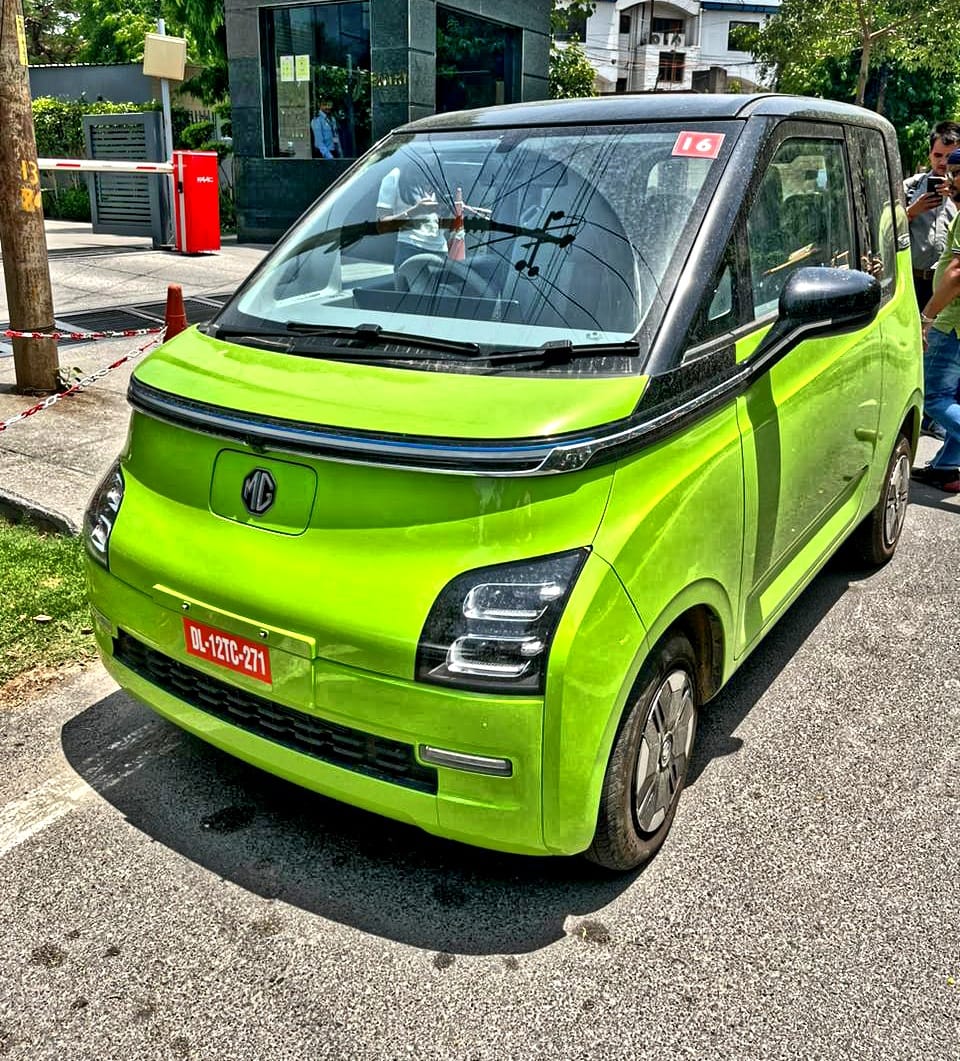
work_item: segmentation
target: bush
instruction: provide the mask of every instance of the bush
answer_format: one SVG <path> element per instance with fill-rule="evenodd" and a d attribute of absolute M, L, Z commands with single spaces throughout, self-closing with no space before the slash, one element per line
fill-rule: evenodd
<path fill-rule="evenodd" d="M 186 126 L 180 133 L 180 141 L 183 147 L 190 150 L 207 150 L 206 146 L 214 137 L 214 123 L 210 121 L 199 121 Z"/>
<path fill-rule="evenodd" d="M 67 100 L 49 97 L 39 97 L 33 101 L 33 114 L 38 156 L 49 158 L 75 158 L 85 156 L 85 147 L 82 118 L 86 114 L 115 114 L 147 111 L 157 109 L 157 104 L 115 103 L 101 101 Z M 177 108 L 173 109 L 174 128 L 177 124 Z"/>
<path fill-rule="evenodd" d="M 46 189 L 43 193 L 43 208 L 44 216 L 50 219 L 56 219 L 87 222 L 91 222 L 91 210 L 88 190 L 85 183 L 62 188 Z"/>

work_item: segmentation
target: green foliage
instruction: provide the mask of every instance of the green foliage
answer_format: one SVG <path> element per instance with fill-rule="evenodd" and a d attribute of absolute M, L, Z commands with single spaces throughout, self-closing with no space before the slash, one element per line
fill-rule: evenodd
<path fill-rule="evenodd" d="M 232 189 L 225 189 L 221 184 L 219 195 L 220 226 L 221 232 L 235 232 L 237 223 L 236 212 L 236 206 L 233 194 Z"/>
<path fill-rule="evenodd" d="M 554 3 L 551 9 L 550 20 L 550 26 L 551 34 L 555 37 L 569 37 L 579 26 L 583 25 L 596 8 L 595 0 L 570 0 L 560 4 Z"/>
<path fill-rule="evenodd" d="M 78 4 L 76 0 L 23 0 L 23 11 L 28 57 L 31 64 L 65 63 L 75 61 L 78 53 L 79 44 L 75 31 Z"/>
<path fill-rule="evenodd" d="M 43 210 L 45 218 L 85 222 L 91 222 L 91 209 L 88 189 L 86 183 L 79 183 L 80 178 L 76 178 L 77 183 L 68 183 L 65 187 L 59 184 L 43 190 Z"/>
<path fill-rule="evenodd" d="M 202 121 L 190 124 L 181 130 L 179 139 L 183 147 L 190 150 L 206 150 L 205 145 L 211 142 L 214 136 L 214 121 Z"/>
<path fill-rule="evenodd" d="M 185 82 L 185 88 L 210 105 L 224 99 L 229 93 L 224 0 L 165 0 L 172 12 L 176 21 L 184 27 L 188 38 L 195 44 L 190 55 L 204 67 L 199 74 Z"/>
<path fill-rule="evenodd" d="M 37 666 L 52 666 L 92 657 L 95 651 L 82 573 L 82 547 L 79 539 L 41 533 L 28 526 L 15 526 L 0 520 L 0 583 L 5 588 L 0 597 L 0 684 Z"/>
<path fill-rule="evenodd" d="M 39 97 L 32 102 L 34 125 L 38 156 L 52 158 L 84 157 L 85 149 L 82 118 L 84 114 L 104 114 L 138 112 L 155 109 L 157 104 L 115 103 L 102 101 L 66 100 L 49 97 Z M 176 131 L 176 109 L 174 109 L 174 127 Z M 184 125 L 190 119 L 185 118 Z"/>
<path fill-rule="evenodd" d="M 886 62 L 907 70 L 923 69 L 932 75 L 952 72 L 956 63 L 957 46 L 960 42 L 960 0 L 878 0 L 833 0 L 828 4 L 814 4 L 807 0 L 782 0 L 779 12 L 768 20 L 749 49 L 759 60 L 769 75 L 775 72 L 777 87 L 784 91 L 804 90 L 829 59 L 844 62 L 856 52 L 858 61 L 854 100 L 864 102 L 870 71 Z"/>
<path fill-rule="evenodd" d="M 575 98 L 596 95 L 595 80 L 595 72 L 577 38 L 573 37 L 564 47 L 555 45 L 551 47 L 549 66 L 549 93 L 551 98 Z"/>

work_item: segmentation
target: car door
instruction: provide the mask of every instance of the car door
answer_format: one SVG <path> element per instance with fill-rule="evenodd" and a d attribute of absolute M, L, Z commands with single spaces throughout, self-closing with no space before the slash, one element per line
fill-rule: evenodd
<path fill-rule="evenodd" d="M 853 333 L 804 339 L 753 381 L 737 403 L 744 458 L 745 526 L 740 651 L 747 649 L 777 617 L 858 516 L 876 446 L 883 364 L 880 329 L 872 325 Z M 791 122 L 781 125 L 758 174 L 741 233 L 747 275 L 741 275 L 747 319 L 757 325 L 738 346 L 738 359 L 747 362 L 777 312 L 779 295 L 790 275 L 803 266 L 859 269 L 848 156 L 842 127 Z"/>

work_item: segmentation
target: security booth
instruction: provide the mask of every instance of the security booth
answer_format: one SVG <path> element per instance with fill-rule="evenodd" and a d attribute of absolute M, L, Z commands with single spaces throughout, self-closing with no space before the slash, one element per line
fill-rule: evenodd
<path fill-rule="evenodd" d="M 314 199 L 376 141 L 400 124 L 438 112 L 547 98 L 550 3 L 503 0 L 349 0 L 296 4 L 250 0 L 225 0 L 230 84 L 238 239 L 269 242 L 277 239 Z"/>

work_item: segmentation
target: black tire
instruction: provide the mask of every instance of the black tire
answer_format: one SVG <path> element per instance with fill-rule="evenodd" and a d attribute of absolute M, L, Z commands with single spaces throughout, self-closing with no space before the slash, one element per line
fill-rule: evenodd
<path fill-rule="evenodd" d="M 596 833 L 585 857 L 605 868 L 621 872 L 631 870 L 652 858 L 668 834 L 687 775 L 696 731 L 700 697 L 696 681 L 697 667 L 694 652 L 688 639 L 680 634 L 668 634 L 656 647 L 641 668 L 610 756 L 601 794 Z"/>
<path fill-rule="evenodd" d="M 901 435 L 897 440 L 887 465 L 883 484 L 877 505 L 855 530 L 850 540 L 851 551 L 856 562 L 866 567 L 880 567 L 887 563 L 894 555 L 901 535 L 909 499 L 909 490 L 912 459 L 912 450 L 908 439 Z"/>

